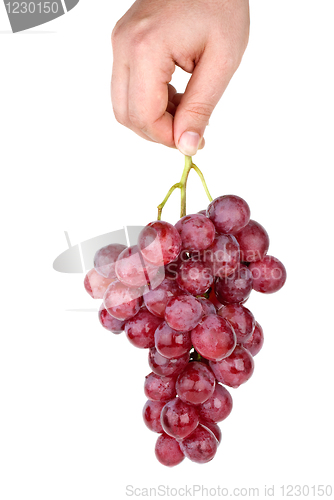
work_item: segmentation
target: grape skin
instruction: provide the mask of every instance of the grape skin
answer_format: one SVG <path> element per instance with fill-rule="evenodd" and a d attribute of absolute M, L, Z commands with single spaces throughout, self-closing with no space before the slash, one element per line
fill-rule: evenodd
<path fill-rule="evenodd" d="M 177 394 L 181 400 L 189 404 L 198 405 L 203 403 L 211 397 L 215 388 L 215 377 L 210 369 L 203 363 L 194 361 L 188 364 L 184 370 L 179 375 L 176 382 L 176 388 Z"/>
<path fill-rule="evenodd" d="M 183 439 L 194 431 L 198 424 L 199 420 L 197 411 L 195 407 L 184 402 L 180 398 L 175 398 L 167 403 L 162 410 L 161 415 L 161 422 L 164 432 L 176 439 Z"/>
<path fill-rule="evenodd" d="M 240 260 L 240 252 L 239 245 L 236 239 L 233 235 L 221 234 L 216 236 L 211 246 L 200 254 L 199 258 L 206 264 L 211 266 L 214 277 L 224 277 L 230 275 L 238 267 Z"/>
<path fill-rule="evenodd" d="M 141 232 L 138 239 L 138 245 L 142 254 L 147 261 L 158 266 L 170 264 L 169 263 L 177 258 L 181 250 L 182 245 L 181 238 L 177 230 L 173 225 L 163 221 L 156 221 L 148 224 Z"/>
<path fill-rule="evenodd" d="M 258 322 L 255 322 L 255 327 L 253 332 L 251 336 L 247 341 L 243 343 L 243 347 L 249 351 L 253 357 L 259 353 L 264 343 L 263 329 L 262 328 Z"/>
<path fill-rule="evenodd" d="M 173 376 L 179 374 L 187 365 L 189 361 L 190 357 L 189 351 L 180 357 L 176 358 L 167 358 L 163 356 L 159 353 L 155 347 L 151 347 L 149 351 L 148 359 L 148 363 L 152 371 L 158 375 L 163 376 Z"/>
<path fill-rule="evenodd" d="M 199 295 L 205 293 L 211 286 L 213 282 L 213 275 L 211 270 L 209 266 L 203 262 L 191 259 L 190 258 L 187 262 L 183 262 L 180 266 L 178 270 L 177 279 L 177 283 L 181 289 L 185 291 L 194 295 Z"/>
<path fill-rule="evenodd" d="M 199 301 L 194 297 L 190 295 L 180 295 L 169 300 L 165 310 L 165 319 L 167 323 L 172 329 L 183 332 L 192 330 L 199 322 L 203 314 L 203 310 Z"/>
<path fill-rule="evenodd" d="M 135 347 L 144 349 L 154 347 L 155 343 L 154 337 L 156 329 L 159 327 L 163 320 L 153 315 L 146 309 L 141 309 L 135 316 L 127 321 L 125 325 L 125 329 L 126 335 L 128 339 Z"/>
<path fill-rule="evenodd" d="M 225 420 L 230 414 L 232 410 L 233 406 L 233 401 L 231 396 L 227 389 L 222 385 L 217 383 L 215 387 L 214 391 L 211 397 L 206 401 L 202 404 L 198 408 L 200 419 L 209 422 L 216 423 Z"/>
<path fill-rule="evenodd" d="M 230 356 L 222 360 L 215 362 L 210 360 L 209 364 L 216 377 L 217 381 L 234 388 L 238 388 L 242 384 L 248 381 L 254 370 L 254 363 L 253 358 L 249 352 L 242 346 L 237 345 Z"/>
<path fill-rule="evenodd" d="M 110 331 L 115 334 L 119 334 L 123 331 L 125 326 L 125 322 L 117 319 L 110 315 L 102 303 L 99 310 L 98 315 L 99 320 L 102 326 L 106 329 Z"/>
<path fill-rule="evenodd" d="M 206 463 L 212 460 L 217 452 L 218 444 L 217 438 L 215 436 L 212 431 L 206 428 L 199 424 L 197 428 L 187 437 L 180 442 L 180 447 L 185 456 L 192 461 L 198 463 Z"/>
<path fill-rule="evenodd" d="M 223 318 L 216 315 L 209 315 L 204 317 L 197 327 L 192 330 L 191 335 L 192 344 L 198 353 L 208 360 L 217 361 L 227 357 L 232 353 L 236 345 L 236 335 L 230 323 Z"/>
<path fill-rule="evenodd" d="M 113 279 L 107 279 L 102 276 L 93 268 L 87 273 L 84 279 L 84 287 L 88 294 L 94 299 L 102 299 L 108 286 L 115 280 Z"/>
<path fill-rule="evenodd" d="M 149 311 L 153 314 L 161 318 L 164 318 L 164 316 L 166 305 L 170 298 L 177 296 L 184 293 L 178 286 L 174 279 L 165 278 L 160 285 L 153 290 L 151 290 L 145 294 L 143 298 L 146 306 Z"/>
<path fill-rule="evenodd" d="M 173 438 L 167 434 L 163 433 L 157 440 L 155 447 L 155 453 L 156 457 L 161 464 L 170 467 L 176 466 L 183 461 L 185 457 L 182 451 L 181 451 L 179 443 Z"/>
<path fill-rule="evenodd" d="M 144 260 L 141 256 L 137 245 L 126 248 L 121 252 L 115 264 L 115 270 L 118 280 L 124 284 L 131 287 L 141 287 L 156 279 L 159 272 L 162 268 L 149 263 L 144 264 Z"/>
<path fill-rule="evenodd" d="M 237 341 L 238 344 L 246 342 L 251 336 L 254 330 L 255 326 L 255 319 L 253 315 L 250 310 L 243 306 L 239 304 L 228 304 L 220 308 L 217 314 L 227 320 L 232 326 L 236 335 Z"/>
<path fill-rule="evenodd" d="M 161 377 L 152 372 L 145 377 L 144 390 L 145 394 L 147 398 L 153 401 L 164 401 L 166 402 L 175 398 L 176 394 L 176 387 L 175 389 L 176 377 Z"/>
<path fill-rule="evenodd" d="M 207 217 L 201 214 L 191 214 L 183 217 L 175 224 L 175 228 L 179 231 L 182 242 L 182 247 L 188 251 L 203 250 L 207 249 L 213 243 L 215 235 L 215 226 Z"/>
<path fill-rule="evenodd" d="M 135 316 L 141 307 L 143 290 L 142 288 L 131 288 L 116 280 L 110 284 L 105 292 L 103 299 L 104 306 L 111 315 L 122 321 L 127 320 Z"/>
<path fill-rule="evenodd" d="M 209 205 L 207 209 L 207 215 L 212 221 L 218 233 L 231 234 L 237 234 L 241 229 L 247 225 L 250 219 L 250 210 L 248 205 L 245 200 L 235 195 L 224 195 L 213 200 Z"/>
<path fill-rule="evenodd" d="M 182 356 L 190 350 L 192 345 L 190 336 L 190 332 L 182 332 L 172 329 L 166 322 L 162 322 L 156 329 L 154 337 L 155 345 L 156 348 L 159 353 L 166 358 L 177 358 Z"/>
<path fill-rule="evenodd" d="M 216 278 L 214 285 L 214 289 L 217 299 L 223 304 L 240 304 L 246 302 L 249 297 L 253 287 L 253 278 L 252 273 L 246 265 L 240 264 L 239 265 L 232 274 L 224 278 Z"/>
<path fill-rule="evenodd" d="M 166 403 L 162 401 L 156 401 L 148 400 L 144 406 L 142 414 L 143 414 L 143 418 L 144 422 L 149 429 L 154 432 L 159 433 L 163 432 L 160 419 L 162 409 Z"/>
<path fill-rule="evenodd" d="M 236 234 L 236 238 L 239 244 L 241 257 L 241 261 L 248 262 L 252 262 L 263 259 L 267 252 L 269 248 L 269 237 L 267 232 L 263 226 L 254 220 L 250 220 L 248 224 L 240 231 Z"/>
<path fill-rule="evenodd" d="M 201 303 L 203 311 L 203 316 L 205 316 L 211 314 L 217 314 L 217 311 L 213 303 L 209 300 L 204 297 L 197 297 L 197 300 Z"/>
<path fill-rule="evenodd" d="M 210 422 L 205 421 L 200 419 L 199 424 L 211 431 L 214 435 L 218 443 L 218 445 L 221 443 L 222 435 L 221 431 L 219 427 L 216 423 Z"/>
<path fill-rule="evenodd" d="M 100 249 L 95 253 L 94 260 L 94 267 L 97 272 L 102 276 L 109 279 L 116 279 L 115 267 L 115 263 L 119 255 L 122 251 L 126 249 L 126 246 L 121 244 L 110 244 Z"/>
<path fill-rule="evenodd" d="M 284 265 L 275 257 L 266 255 L 262 260 L 251 263 L 249 267 L 253 277 L 253 289 L 262 293 L 274 293 L 281 289 L 285 283 L 287 275 Z"/>

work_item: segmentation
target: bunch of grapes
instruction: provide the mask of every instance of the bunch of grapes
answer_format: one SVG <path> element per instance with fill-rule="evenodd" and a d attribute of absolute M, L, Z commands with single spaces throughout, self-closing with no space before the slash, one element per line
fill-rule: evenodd
<path fill-rule="evenodd" d="M 233 194 L 215 198 L 204 212 L 183 216 L 175 225 L 160 220 L 150 223 L 141 231 L 136 245 L 128 247 L 112 244 L 98 250 L 95 256 L 93 269 L 85 276 L 84 286 L 92 298 L 103 299 L 98 318 L 104 327 L 117 335 L 123 331 L 134 346 L 148 350 L 148 361 L 151 371 L 145 380 L 144 389 L 147 400 L 143 410 L 143 419 L 149 429 L 159 434 L 155 449 L 157 460 L 167 466 L 176 466 L 186 457 L 197 463 L 206 463 L 214 457 L 221 439 L 221 433 L 218 423 L 227 418 L 232 409 L 232 397 L 226 387 L 237 388 L 251 378 L 254 368 L 253 358 L 263 346 L 263 332 L 250 310 L 244 305 L 253 289 L 264 294 L 278 291 L 285 283 L 286 271 L 282 263 L 274 257 L 267 255 L 269 240 L 267 232 L 258 222 L 250 219 L 250 206 L 241 198 Z"/>

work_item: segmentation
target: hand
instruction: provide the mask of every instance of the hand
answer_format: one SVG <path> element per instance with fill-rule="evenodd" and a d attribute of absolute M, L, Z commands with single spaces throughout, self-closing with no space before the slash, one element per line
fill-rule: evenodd
<path fill-rule="evenodd" d="M 234 73 L 239 65 L 248 42 L 249 28 L 249 11 L 248 0 L 137 0 L 122 18 L 118 22 L 113 30 L 112 39 L 114 57 L 111 90 L 114 113 L 117 120 L 144 138 L 171 147 L 176 147 L 184 154 L 192 156 L 204 145 L 203 135 L 213 110 L 221 97 Z M 192 75 L 184 94 L 177 94 L 175 88 L 169 84 L 176 65 Z"/>

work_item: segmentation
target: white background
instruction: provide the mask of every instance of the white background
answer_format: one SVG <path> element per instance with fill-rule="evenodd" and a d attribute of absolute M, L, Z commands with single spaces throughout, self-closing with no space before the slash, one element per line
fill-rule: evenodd
<path fill-rule="evenodd" d="M 264 224 L 271 238 L 270 253 L 284 262 L 289 276 L 285 288 L 275 295 L 252 294 L 248 305 L 265 331 L 265 346 L 256 358 L 253 379 L 233 392 L 234 410 L 221 427 L 224 438 L 214 461 L 202 466 L 186 461 L 172 470 L 157 463 L 154 454 L 155 435 L 145 427 L 140 413 L 144 404 L 143 381 L 148 371 L 147 352 L 133 348 L 124 335 L 114 336 L 100 327 L 95 313 L 70 313 L 67 309 L 98 307 L 82 288 L 83 275 L 57 273 L 52 267 L 53 260 L 67 248 L 64 231 L 68 231 L 73 244 L 128 225 L 144 225 L 156 218 L 156 207 L 172 184 L 178 181 L 184 164 L 181 153 L 144 141 L 117 123 L 112 114 L 109 91 L 112 60 L 110 30 L 131 2 L 81 1 L 73 11 L 51 23 L 25 33 L 11 35 L 4 5 L 0 4 L 0 38 L 1 72 L 0 88 L 1 236 L 0 421 L 0 499 L 101 500 L 126 498 L 126 484 L 138 487 L 199 485 L 225 488 L 258 487 L 263 498 L 265 486 L 275 485 L 275 498 L 281 497 L 280 485 L 324 485 L 331 484 L 333 439 L 333 288 L 333 99 L 334 5 L 332 0 L 255 0 L 251 2 L 251 39 L 241 66 L 215 111 L 206 133 L 206 147 L 194 159 L 205 175 L 213 197 L 232 192 L 247 199 L 254 219 Z M 194 172 L 189 180 L 188 213 L 204 209 L 208 201 Z M 178 194 L 173 195 L 163 217 L 172 223 L 178 219 Z M 173 81 L 180 92 L 188 77 L 178 70 Z"/>

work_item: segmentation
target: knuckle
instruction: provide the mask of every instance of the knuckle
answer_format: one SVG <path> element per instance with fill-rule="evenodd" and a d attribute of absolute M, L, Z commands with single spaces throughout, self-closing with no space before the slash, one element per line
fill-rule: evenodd
<path fill-rule="evenodd" d="M 209 120 L 210 117 L 213 110 L 212 106 L 208 105 L 207 103 L 197 102 L 191 102 L 193 103 L 188 103 L 185 108 L 184 111 L 189 114 L 196 120 L 201 121 L 205 120 Z"/>
<path fill-rule="evenodd" d="M 121 24 L 120 19 L 115 25 L 112 31 L 111 37 L 111 41 L 113 48 L 118 41 L 120 37 L 122 29 L 121 28 Z"/>
<path fill-rule="evenodd" d="M 129 111 L 129 115 L 128 116 L 131 123 L 134 127 L 144 132 L 148 131 L 147 130 L 147 122 L 144 118 L 140 116 L 136 113 L 132 112 Z"/>

